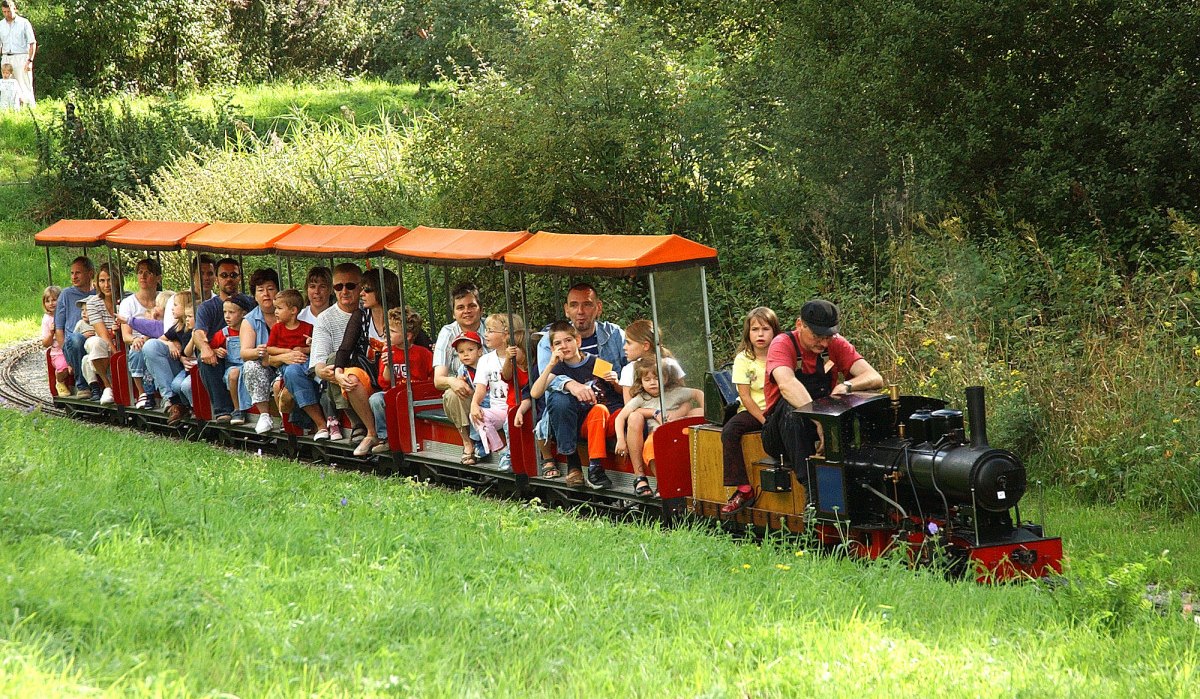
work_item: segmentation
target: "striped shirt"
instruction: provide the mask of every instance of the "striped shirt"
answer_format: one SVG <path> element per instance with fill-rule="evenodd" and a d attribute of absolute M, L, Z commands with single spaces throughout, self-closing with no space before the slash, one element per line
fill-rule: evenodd
<path fill-rule="evenodd" d="M 325 363 L 330 364 L 329 357 L 337 351 L 340 347 L 352 314 L 344 311 L 338 306 L 334 305 L 323 311 L 316 319 L 313 330 L 309 365 L 309 369 L 315 369 L 318 363 Z"/>
<path fill-rule="evenodd" d="M 110 311 L 102 298 L 98 295 L 94 295 L 87 298 L 85 301 L 88 318 L 88 322 L 94 327 L 98 322 L 102 322 L 110 331 L 114 330 L 116 325 L 115 314 Z"/>

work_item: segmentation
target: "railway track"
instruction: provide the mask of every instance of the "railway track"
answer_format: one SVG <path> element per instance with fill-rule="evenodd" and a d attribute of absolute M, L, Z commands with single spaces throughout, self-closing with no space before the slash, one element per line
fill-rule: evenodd
<path fill-rule="evenodd" d="M 62 411 L 56 408 L 51 401 L 46 388 L 41 346 L 35 341 L 25 341 L 0 349 L 0 401 L 8 407 L 25 410 L 39 409 L 48 414 L 63 415 Z"/>

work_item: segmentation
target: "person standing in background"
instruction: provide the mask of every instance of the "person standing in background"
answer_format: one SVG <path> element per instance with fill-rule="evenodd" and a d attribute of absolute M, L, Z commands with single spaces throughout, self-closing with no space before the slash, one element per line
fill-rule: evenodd
<path fill-rule="evenodd" d="M 36 105 L 33 87 L 33 66 L 37 45 L 33 29 L 28 20 L 17 13 L 16 0 L 0 0 L 0 8 L 4 20 L 0 22 L 0 45 L 4 54 L 0 59 L 0 65 L 12 65 L 14 77 L 17 81 L 20 88 L 22 102 L 32 107 Z"/>

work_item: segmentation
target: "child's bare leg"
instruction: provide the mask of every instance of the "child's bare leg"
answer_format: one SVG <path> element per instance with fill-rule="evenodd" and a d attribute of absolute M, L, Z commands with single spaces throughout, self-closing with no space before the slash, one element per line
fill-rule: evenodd
<path fill-rule="evenodd" d="M 240 368 L 233 368 L 229 373 L 227 385 L 231 398 L 231 404 L 237 409 L 239 405 L 238 384 L 240 373 Z"/>
<path fill-rule="evenodd" d="M 303 408 L 302 409 L 315 425 L 314 429 L 318 432 L 326 428 L 326 417 L 318 402 Z"/>
<path fill-rule="evenodd" d="M 626 435 L 626 441 L 628 449 L 628 454 L 635 476 L 645 475 L 645 467 L 642 454 L 645 436 L 645 416 L 639 411 L 634 410 L 628 417 Z"/>

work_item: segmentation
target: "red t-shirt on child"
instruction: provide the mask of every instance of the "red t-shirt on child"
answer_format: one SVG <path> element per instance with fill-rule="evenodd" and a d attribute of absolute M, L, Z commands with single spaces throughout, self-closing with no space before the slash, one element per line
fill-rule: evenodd
<path fill-rule="evenodd" d="M 413 345 L 408 349 L 411 353 L 410 367 L 413 381 L 426 381 L 432 379 L 433 369 L 433 353 L 428 349 L 419 345 Z M 394 363 L 394 374 L 397 378 L 397 384 L 402 383 L 406 377 L 405 356 L 403 348 L 398 346 L 393 346 L 392 351 Z M 386 388 L 388 384 L 384 372 L 387 362 L 387 352 L 379 352 L 377 364 L 377 375 L 380 385 Z"/>
<path fill-rule="evenodd" d="M 216 349 L 225 347 L 227 337 L 230 332 L 230 328 L 225 327 L 215 333 L 209 344 L 212 349 Z"/>
<path fill-rule="evenodd" d="M 275 324 L 272 328 L 268 337 L 267 346 L 276 347 L 287 349 L 293 349 L 306 347 L 313 333 L 313 325 L 304 321 L 298 321 L 297 328 L 289 329 L 281 322 Z"/>

